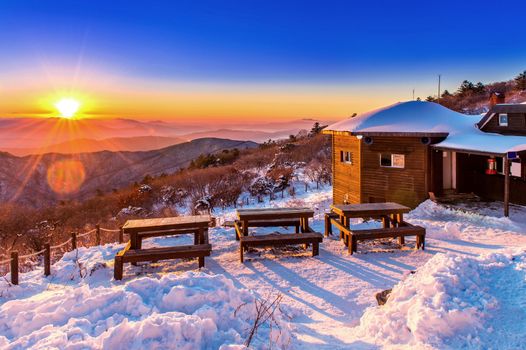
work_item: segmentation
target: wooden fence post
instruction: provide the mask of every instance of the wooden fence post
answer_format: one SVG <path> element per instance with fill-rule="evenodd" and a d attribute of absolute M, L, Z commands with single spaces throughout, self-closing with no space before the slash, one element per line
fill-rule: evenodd
<path fill-rule="evenodd" d="M 77 239 L 76 232 L 71 232 L 71 236 L 72 242 L 71 240 L 72 246 L 72 250 L 78 249 L 77 248 Z"/>
<path fill-rule="evenodd" d="M 122 226 L 119 229 L 119 238 L 118 236 L 119 243 L 123 243 L 124 241 L 124 234 Z"/>
<path fill-rule="evenodd" d="M 50 274 L 51 268 L 50 270 L 51 262 L 50 245 L 49 243 L 44 245 L 44 274 L 45 276 L 49 276 L 51 273 Z"/>
<path fill-rule="evenodd" d="M 100 226 L 98 223 L 96 226 L 96 244 L 97 246 L 101 245 L 101 237 Z"/>
<path fill-rule="evenodd" d="M 14 286 L 19 284 L 19 271 L 18 252 L 16 251 L 12 251 L 11 254 L 11 264 L 10 268 L 11 278 L 11 282 Z"/>

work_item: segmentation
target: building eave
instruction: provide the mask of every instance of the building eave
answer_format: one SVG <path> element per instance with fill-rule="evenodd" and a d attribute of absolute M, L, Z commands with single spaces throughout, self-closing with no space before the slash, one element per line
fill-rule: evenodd
<path fill-rule="evenodd" d="M 446 137 L 450 134 L 446 132 L 389 132 L 367 131 L 362 132 L 360 131 L 344 131 L 328 130 L 324 130 L 323 133 L 325 134 L 345 136 L 359 136 L 357 135 L 366 136 L 371 136 L 369 137 L 378 136 L 405 137 Z"/>

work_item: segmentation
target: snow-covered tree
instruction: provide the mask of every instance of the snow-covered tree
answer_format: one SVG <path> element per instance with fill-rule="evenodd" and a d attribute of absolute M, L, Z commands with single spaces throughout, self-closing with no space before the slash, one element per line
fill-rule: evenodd
<path fill-rule="evenodd" d="M 524 71 L 518 75 L 514 80 L 515 84 L 515 88 L 520 91 L 525 91 L 526 89 L 526 71 Z"/>

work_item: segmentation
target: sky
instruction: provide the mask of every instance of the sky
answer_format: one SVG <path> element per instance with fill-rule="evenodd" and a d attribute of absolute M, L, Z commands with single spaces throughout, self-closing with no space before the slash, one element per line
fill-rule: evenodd
<path fill-rule="evenodd" d="M 514 0 L 504 2 L 482 1 L 265 1 L 151 1 L 1 0 L 0 5 L 0 117 L 51 116 L 57 113 L 53 104 L 65 96 L 80 100 L 82 116 L 103 118 L 124 117 L 141 119 L 198 120 L 215 122 L 243 120 L 260 121 L 311 118 L 334 120 L 399 101 L 412 99 L 412 92 L 423 98 L 437 92 L 437 75 L 442 74 L 442 87 L 454 91 L 464 79 L 487 82 L 511 79 L 526 68 L 526 26 L 524 22 L 525 2 Z"/>

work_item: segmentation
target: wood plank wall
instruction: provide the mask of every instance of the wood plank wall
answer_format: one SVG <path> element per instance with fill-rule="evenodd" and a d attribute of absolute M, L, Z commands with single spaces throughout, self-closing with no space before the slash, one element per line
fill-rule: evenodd
<path fill-rule="evenodd" d="M 420 137 L 373 137 L 373 145 L 362 144 L 361 155 L 362 164 L 361 169 L 362 182 L 361 191 L 361 202 L 373 202 L 392 201 L 412 207 L 416 206 L 428 197 L 428 189 L 431 185 L 429 174 L 430 163 L 428 155 L 429 151 L 429 146 L 422 144 Z M 380 166 L 380 153 L 396 153 L 405 155 L 405 168 L 389 168 Z"/>
<path fill-rule="evenodd" d="M 483 131 L 487 132 L 491 132 L 503 134 L 516 135 L 526 136 L 526 115 L 518 113 L 508 113 L 508 126 L 500 126 L 498 114 L 492 117 L 484 127 Z"/>
<path fill-rule="evenodd" d="M 360 182 L 361 176 L 360 172 L 361 154 L 360 147 L 361 149 L 360 141 L 354 136 L 333 135 L 332 161 L 333 163 L 333 204 L 343 204 L 345 196 L 350 203 L 360 203 L 361 198 L 360 193 Z M 340 151 L 348 151 L 352 153 L 352 164 L 344 163 L 340 161 Z"/>

